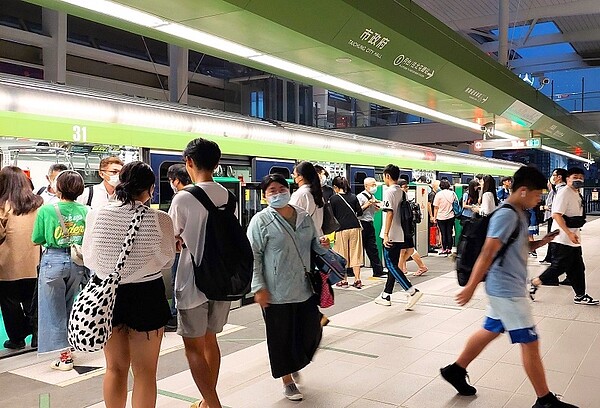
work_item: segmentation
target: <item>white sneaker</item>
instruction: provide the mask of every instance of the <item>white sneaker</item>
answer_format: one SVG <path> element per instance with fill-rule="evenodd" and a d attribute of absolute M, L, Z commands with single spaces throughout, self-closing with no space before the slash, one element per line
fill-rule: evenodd
<path fill-rule="evenodd" d="M 385 296 L 382 294 L 375 299 L 375 303 L 379 305 L 386 306 L 391 306 L 391 296 L 389 295 L 385 295 Z"/>
<path fill-rule="evenodd" d="M 405 310 L 411 310 L 422 297 L 423 295 L 424 294 L 417 289 L 415 289 L 415 291 L 412 295 L 408 295 L 408 301 Z"/>
<path fill-rule="evenodd" d="M 52 362 L 49 366 L 53 369 L 63 371 L 69 371 L 73 369 L 73 361 L 70 350 L 64 351 L 60 353 L 60 358 Z"/>
<path fill-rule="evenodd" d="M 283 393 L 288 400 L 295 401 L 300 401 L 304 398 L 302 394 L 298 389 L 295 383 L 292 382 L 284 387 Z"/>
<path fill-rule="evenodd" d="M 301 384 L 302 380 L 302 376 L 300 372 L 299 371 L 291 374 L 293 381 L 297 384 Z"/>

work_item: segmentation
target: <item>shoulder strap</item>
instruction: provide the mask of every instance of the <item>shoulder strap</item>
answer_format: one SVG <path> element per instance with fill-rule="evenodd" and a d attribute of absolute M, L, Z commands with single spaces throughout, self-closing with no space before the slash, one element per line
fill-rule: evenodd
<path fill-rule="evenodd" d="M 122 245 L 121 251 L 118 258 L 117 262 L 115 266 L 115 272 L 119 272 L 123 267 L 125 263 L 127 257 L 131 251 L 136 234 L 139 230 L 140 225 L 143 218 L 148 208 L 148 207 L 141 205 L 137 207 L 132 220 L 131 221 L 127 231 L 126 237 Z"/>
<path fill-rule="evenodd" d="M 89 207 L 91 207 L 91 205 L 94 193 L 93 185 L 88 187 L 88 199 L 86 205 Z"/>
<path fill-rule="evenodd" d="M 521 220 L 519 218 L 519 214 L 516 208 L 514 208 L 511 204 L 505 203 L 499 208 L 505 207 L 510 209 L 515 212 L 518 218 L 517 221 L 517 225 L 507 242 L 497 253 L 492 263 L 496 261 L 497 259 L 502 258 L 508 249 L 517 239 L 519 235 L 520 229 L 520 224 Z M 503 264 L 503 258 L 500 262 L 500 266 L 504 265 Z"/>
<path fill-rule="evenodd" d="M 47 187 L 45 186 L 43 187 L 42 187 L 37 191 L 36 195 L 41 195 L 45 190 L 46 192 Z"/>
<path fill-rule="evenodd" d="M 60 211 L 59 207 L 57 203 L 56 202 L 53 206 L 54 208 L 62 228 L 63 234 L 65 237 L 69 237 L 71 235 L 68 233 L 68 229 L 66 227 L 64 218 Z"/>
<path fill-rule="evenodd" d="M 304 263 L 294 237 L 287 229 L 281 220 L 279 219 L 277 214 L 274 214 L 274 216 L 275 220 L 281 224 L 282 224 L 283 228 L 290 237 L 293 243 L 301 263 L 306 274 L 307 272 L 308 274 L 308 269 L 307 269 L 305 264 Z"/>
<path fill-rule="evenodd" d="M 370 198 L 366 191 L 363 191 L 361 194 L 367 198 L 369 201 L 371 198 L 371 196 Z"/>
<path fill-rule="evenodd" d="M 183 189 L 188 192 L 194 196 L 209 212 L 217 211 L 217 208 L 212 201 L 201 187 L 193 185 Z M 228 205 L 231 198 L 229 196 Z"/>

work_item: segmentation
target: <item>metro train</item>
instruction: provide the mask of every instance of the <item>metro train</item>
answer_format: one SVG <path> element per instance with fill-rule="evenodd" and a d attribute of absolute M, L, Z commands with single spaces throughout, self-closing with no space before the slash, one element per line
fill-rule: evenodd
<path fill-rule="evenodd" d="M 397 164 L 402 170 L 402 176 L 410 181 L 422 175 L 432 178 L 446 178 L 454 183 L 466 183 L 478 172 L 498 177 L 511 174 L 520 166 L 512 162 L 348 134 L 199 108 L 61 85 L 0 74 L 0 149 L 3 165 L 17 165 L 28 170 L 36 189 L 46 185 L 45 175 L 50 164 L 62 161 L 81 173 L 88 185 L 100 182 L 97 173 L 99 161 L 107 155 L 118 155 L 125 161 L 142 160 L 150 164 L 156 175 L 156 190 L 151 204 L 167 210 L 173 194 L 166 175 L 169 165 L 182 162 L 181 151 L 192 138 L 205 137 L 218 143 L 223 153 L 222 159 L 215 175 L 217 180 L 237 195 L 242 213 L 241 222 L 245 227 L 253 215 L 263 208 L 257 182 L 266 174 L 278 172 L 289 178 L 297 161 L 306 160 L 323 165 L 334 175 L 346 175 L 355 193 L 361 190 L 364 177 L 380 178 L 383 167 L 389 163 Z M 0 349 L 0 358 L 8 354 Z M 4 329 L 0 325 L 0 339 Z"/>

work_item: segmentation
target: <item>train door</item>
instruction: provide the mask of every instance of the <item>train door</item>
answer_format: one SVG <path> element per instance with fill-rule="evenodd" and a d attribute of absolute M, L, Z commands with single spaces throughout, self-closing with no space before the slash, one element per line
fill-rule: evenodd
<path fill-rule="evenodd" d="M 356 195 L 357 195 L 364 190 L 364 179 L 368 177 L 375 178 L 375 171 L 374 167 L 370 167 L 352 166 L 351 164 L 349 174 L 350 174 L 349 181 L 351 187 L 351 191 Z"/>
<path fill-rule="evenodd" d="M 262 178 L 270 174 L 282 174 L 286 179 L 290 179 L 296 162 L 292 160 L 283 160 L 260 158 L 254 158 L 252 161 L 252 181 L 260 182 Z"/>

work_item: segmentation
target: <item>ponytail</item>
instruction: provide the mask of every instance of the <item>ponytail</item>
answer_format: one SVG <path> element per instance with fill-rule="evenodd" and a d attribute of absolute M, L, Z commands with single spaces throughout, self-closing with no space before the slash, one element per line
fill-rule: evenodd
<path fill-rule="evenodd" d="M 296 165 L 295 170 L 297 174 L 303 177 L 304 181 L 308 184 L 315 203 L 318 208 L 322 208 L 324 204 L 323 194 L 319 176 L 315 168 L 311 163 L 306 161 L 302 161 Z"/>
<path fill-rule="evenodd" d="M 344 177 L 340 176 L 336 176 L 333 180 L 332 184 L 336 187 L 340 189 L 345 193 L 351 192 L 350 191 L 350 186 L 348 180 Z"/>

